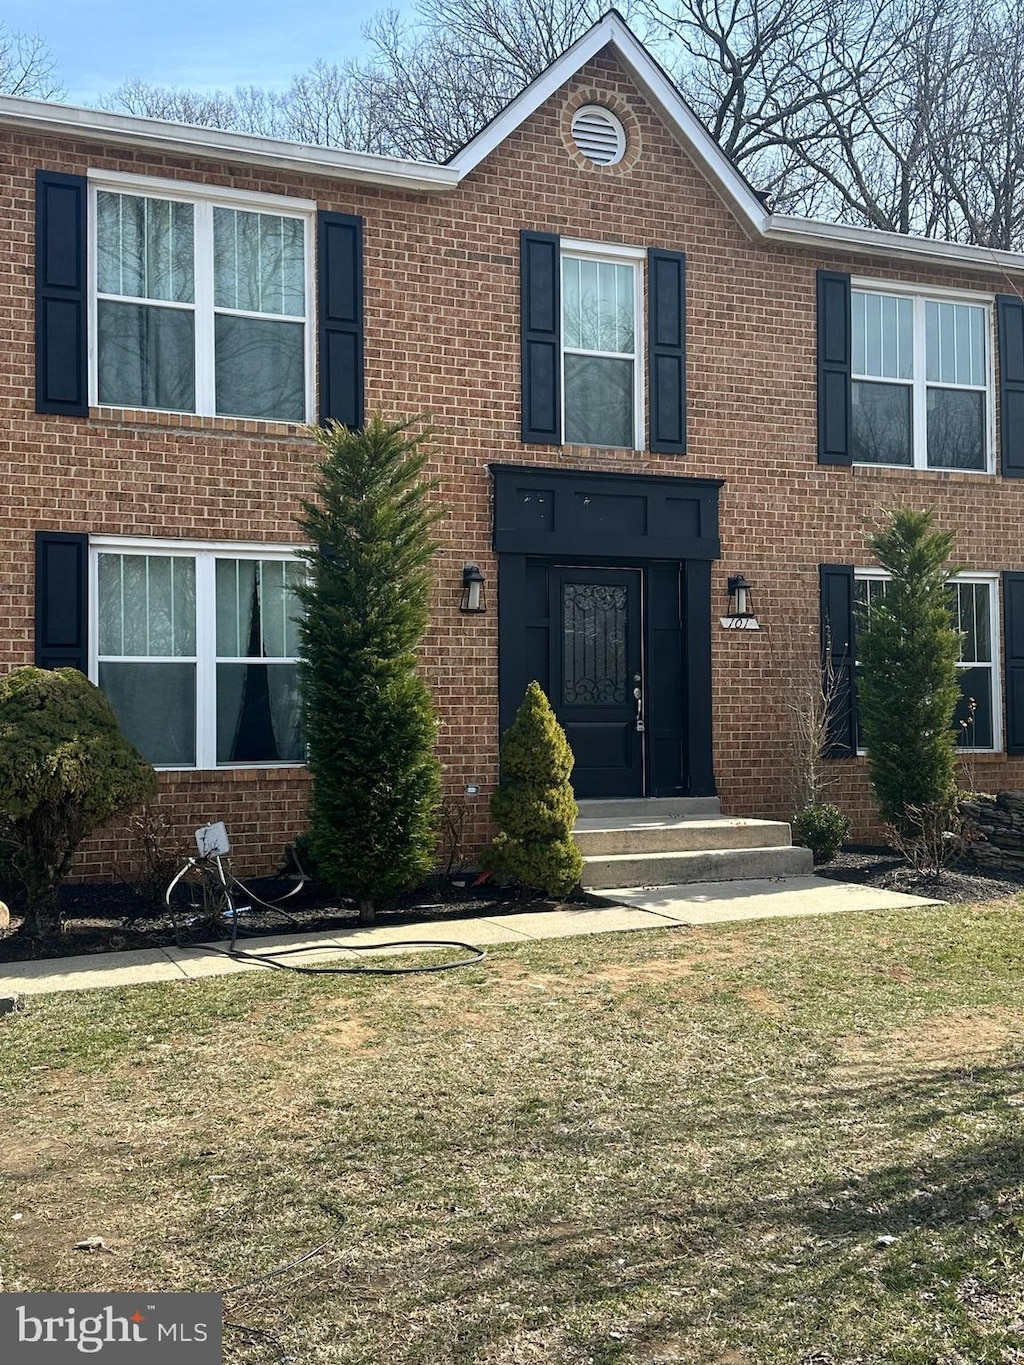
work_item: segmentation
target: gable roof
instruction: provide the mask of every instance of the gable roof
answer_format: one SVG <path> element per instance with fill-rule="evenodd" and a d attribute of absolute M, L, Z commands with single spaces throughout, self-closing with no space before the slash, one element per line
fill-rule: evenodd
<path fill-rule="evenodd" d="M 615 10 L 610 10 L 543 72 L 445 164 L 350 151 L 11 96 L 0 96 L 0 126 L 20 127 L 109 143 L 268 167 L 422 193 L 453 190 L 516 129 L 602 50 L 612 48 L 639 89 L 721 197 L 751 240 L 838 253 L 874 256 L 991 273 L 1024 273 L 1024 254 L 771 212 L 687 104 L 675 84 Z"/>

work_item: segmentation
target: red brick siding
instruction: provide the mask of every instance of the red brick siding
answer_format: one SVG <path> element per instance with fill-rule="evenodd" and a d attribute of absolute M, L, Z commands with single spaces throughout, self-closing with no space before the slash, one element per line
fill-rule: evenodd
<path fill-rule="evenodd" d="M 7 494 L 0 512 L 0 604 L 6 624 L 0 668 L 32 661 L 32 534 L 36 529 L 289 543 L 298 540 L 292 516 L 307 485 L 315 448 L 299 427 L 96 409 L 86 421 L 37 416 L 33 409 L 33 176 L 37 166 L 72 172 L 108 169 L 315 199 L 320 207 L 365 217 L 367 403 L 387 414 L 425 413 L 438 428 L 435 464 L 449 516 L 440 524 L 433 620 L 422 663 L 442 714 L 439 747 L 449 792 L 479 784 L 482 795 L 469 799 L 471 844 L 487 834 L 486 799 L 497 772 L 496 564 L 491 549 L 489 461 L 722 478 L 722 558 L 713 571 L 715 762 L 724 810 L 751 815 L 788 816 L 785 698 L 792 674 L 817 650 L 819 562 L 867 563 L 864 534 L 881 507 L 898 499 L 937 507 L 939 524 L 957 531 L 957 558 L 977 570 L 1024 569 L 1024 486 L 990 476 L 820 467 L 816 464 L 814 272 L 822 266 L 869 276 L 998 292 L 1002 278 L 754 244 L 610 56 L 603 54 L 545 104 L 452 193 L 414 194 L 234 165 L 128 151 L 80 140 L 0 133 L 6 175 L 0 205 L 0 343 L 0 476 Z M 688 454 L 684 457 L 573 447 L 523 446 L 519 440 L 518 232 L 524 227 L 594 241 L 684 250 L 688 261 Z M 223 818 L 248 869 L 273 864 L 284 841 L 302 828 L 306 777 L 299 771 L 165 775 L 160 799 L 183 833 L 210 818 Z M 631 138 L 631 150 L 617 167 L 595 169 L 566 147 L 574 108 L 597 99 L 612 102 Z M 719 631 L 730 572 L 748 576 L 763 628 L 759 634 Z M 873 832 L 863 762 L 848 762 L 834 794 L 853 813 L 860 838 Z M 458 612 L 462 564 L 468 559 L 483 568 L 491 610 L 481 617 Z M 997 756 L 975 762 L 980 785 L 1024 786 L 1024 762 Z M 91 841 L 79 858 L 82 875 L 102 875 L 118 845 L 113 835 Z"/>

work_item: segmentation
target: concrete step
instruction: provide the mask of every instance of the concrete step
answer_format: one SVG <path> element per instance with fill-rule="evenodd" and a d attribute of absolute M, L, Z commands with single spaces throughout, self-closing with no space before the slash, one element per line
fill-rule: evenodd
<path fill-rule="evenodd" d="M 668 851 L 642 854 L 632 853 L 607 854 L 585 857 L 581 883 L 586 890 L 632 887 L 658 887 L 673 884 L 785 877 L 810 874 L 814 865 L 810 849 L 791 846 L 772 847 L 711 849 L 696 851 Z"/>
<path fill-rule="evenodd" d="M 720 815 L 720 802 L 718 797 L 692 798 L 585 799 L 577 801 L 580 818 L 608 820 L 634 819 L 652 822 L 715 817 Z"/>
<path fill-rule="evenodd" d="M 575 824 L 574 835 L 585 855 L 699 851 L 703 850 L 789 846 L 791 842 L 790 826 L 782 822 L 726 817 L 694 818 L 678 821 L 648 822 L 581 818 Z"/>

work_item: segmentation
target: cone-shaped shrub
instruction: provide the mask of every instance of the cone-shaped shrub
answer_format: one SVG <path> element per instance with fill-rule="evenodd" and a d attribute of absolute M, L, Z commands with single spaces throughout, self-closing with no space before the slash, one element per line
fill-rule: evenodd
<path fill-rule="evenodd" d="M 953 535 L 932 530 L 933 512 L 898 507 L 887 512 L 883 526 L 868 542 L 879 563 L 891 575 L 884 596 L 872 605 L 866 618 L 858 621 L 857 651 L 861 666 L 858 682 L 858 703 L 871 780 L 881 818 L 906 837 L 918 833 L 923 815 L 953 811 L 956 801 L 956 742 L 952 719 L 959 697 L 957 666 L 961 640 L 953 624 L 949 585 L 955 569 L 949 564 Z"/>
<path fill-rule="evenodd" d="M 550 896 L 565 896 L 578 883 L 583 864 L 582 854 L 571 833 L 578 811 L 569 779 L 574 762 L 571 748 L 542 689 L 535 680 L 529 686 L 512 726 L 504 733 L 501 749 L 501 782 L 491 799 L 491 812 L 501 831 L 483 857 L 486 866 L 498 875 L 528 887 L 541 888 Z"/>
<path fill-rule="evenodd" d="M 312 430 L 323 450 L 315 499 L 305 502 L 299 521 L 312 547 L 307 553 L 308 582 L 299 592 L 306 611 L 301 627 L 301 667 L 309 764 L 312 774 L 310 845 L 319 876 L 333 892 L 357 899 L 362 922 L 372 922 L 377 904 L 420 882 L 433 869 L 440 770 L 434 751 L 436 718 L 429 692 L 416 670 L 418 645 L 427 624 L 433 525 L 442 513 L 427 501 L 431 483 L 424 478 L 426 434 L 409 435 L 410 421 L 386 423 L 378 413 L 360 433 L 336 424 Z"/>
<path fill-rule="evenodd" d="M 26 666 L 0 678 L 0 839 L 3 843 L 5 874 L 24 893 L 27 911 L 21 932 L 33 937 L 48 937 L 60 928 L 58 889 L 83 838 L 105 822 L 154 796 L 158 785 L 154 769 L 121 734 L 115 714 L 101 691 L 75 668 L 48 671 Z"/>

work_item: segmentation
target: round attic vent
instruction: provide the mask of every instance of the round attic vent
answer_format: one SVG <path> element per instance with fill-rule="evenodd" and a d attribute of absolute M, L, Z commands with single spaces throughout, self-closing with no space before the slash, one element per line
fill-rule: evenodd
<path fill-rule="evenodd" d="M 572 135 L 577 148 L 591 162 L 599 166 L 614 165 L 623 158 L 626 148 L 625 130 L 617 117 L 605 108 L 593 104 L 580 108 L 574 115 L 571 127 Z"/>

